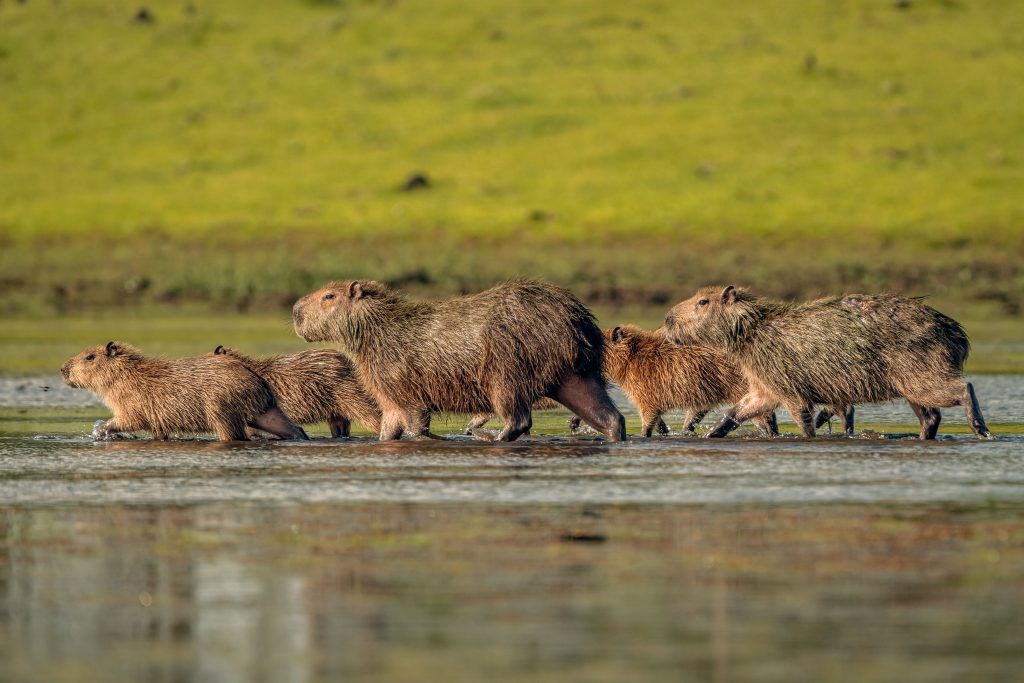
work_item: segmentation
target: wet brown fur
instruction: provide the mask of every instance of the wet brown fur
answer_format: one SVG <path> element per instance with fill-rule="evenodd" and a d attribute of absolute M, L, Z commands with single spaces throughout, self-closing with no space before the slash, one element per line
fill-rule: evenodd
<path fill-rule="evenodd" d="M 83 350 L 60 368 L 66 383 L 71 387 L 87 389 L 98 395 L 115 415 L 99 430 L 104 433 L 147 430 L 157 439 L 166 439 L 170 434 L 215 432 L 220 440 L 246 440 L 246 426 L 263 429 L 287 438 L 306 438 L 303 431 L 289 422 L 277 406 L 275 396 L 269 385 L 237 360 L 223 356 L 206 356 L 171 359 L 149 357 L 130 345 L 117 341 Z"/>
<path fill-rule="evenodd" d="M 531 428 L 530 407 L 540 397 L 553 398 L 580 415 L 612 440 L 624 439 L 624 420 L 607 396 L 601 374 L 603 338 L 590 311 L 570 292 L 549 284 L 532 281 L 513 281 L 473 295 L 432 302 L 411 301 L 384 285 L 373 281 L 335 281 L 300 299 L 293 308 L 295 331 L 308 341 L 336 341 L 355 363 L 362 383 L 383 409 L 381 439 L 400 437 L 403 428 L 414 434 L 429 435 L 430 410 L 480 414 L 494 411 L 507 423 L 498 438 L 511 441 Z"/>
<path fill-rule="evenodd" d="M 338 351 L 327 349 L 308 350 L 292 354 L 263 357 L 253 357 L 219 345 L 213 353 L 237 359 L 268 383 L 276 395 L 280 407 L 293 422 L 301 425 L 328 422 L 333 437 L 349 436 L 351 421 L 355 420 L 374 433 L 379 433 L 381 412 L 376 402 L 361 385 L 352 362 Z"/>
<path fill-rule="evenodd" d="M 746 394 L 747 384 L 742 374 L 723 351 L 707 347 L 677 344 L 667 339 L 662 329 L 647 331 L 633 325 L 624 325 L 605 331 L 604 371 L 607 378 L 615 382 L 638 408 L 646 437 L 650 437 L 664 413 L 677 407 L 688 410 L 683 431 L 691 431 L 709 410 L 724 403 L 736 403 Z M 770 412 L 757 417 L 761 429 L 771 435 L 774 415 Z"/>
<path fill-rule="evenodd" d="M 731 287 L 706 287 L 673 308 L 665 320 L 668 333 L 676 342 L 709 344 L 729 352 L 743 372 L 751 388 L 736 410 L 727 415 L 711 435 L 720 436 L 751 415 L 781 404 L 794 416 L 806 437 L 815 435 L 809 411 L 814 403 L 841 405 L 886 401 L 901 396 L 907 399 L 922 422 L 921 438 L 933 438 L 940 418 L 939 408 L 962 404 L 977 436 L 989 437 L 972 386 L 960 377 L 970 348 L 967 336 L 960 324 L 917 299 L 885 295 L 852 295 L 824 298 L 797 304 L 776 302 L 760 298 Z"/>

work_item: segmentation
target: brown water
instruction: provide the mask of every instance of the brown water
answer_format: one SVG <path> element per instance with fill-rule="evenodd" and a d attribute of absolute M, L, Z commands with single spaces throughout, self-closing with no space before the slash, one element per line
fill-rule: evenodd
<path fill-rule="evenodd" d="M 872 433 L 859 438 L 698 440 L 681 436 L 620 444 L 539 433 L 512 445 L 482 444 L 466 438 L 381 444 L 364 438 L 338 442 L 221 444 L 207 440 L 95 442 L 85 435 L 97 410 L 88 407 L 14 411 L 0 424 L 0 681 L 316 681 L 320 680 L 475 681 L 771 680 L 943 681 L 1015 680 L 1024 662 L 1024 437 L 1009 435 L 989 443 L 958 435 L 930 443 Z M 989 388 L 996 422 L 1014 418 L 1019 400 Z"/>

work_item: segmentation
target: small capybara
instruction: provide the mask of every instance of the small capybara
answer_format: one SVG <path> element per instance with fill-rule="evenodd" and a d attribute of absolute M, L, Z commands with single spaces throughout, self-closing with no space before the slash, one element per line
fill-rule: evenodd
<path fill-rule="evenodd" d="M 805 437 L 815 435 L 811 412 L 814 403 L 838 405 L 885 401 L 902 396 L 911 404 L 921 423 L 921 439 L 934 438 L 940 418 L 939 408 L 963 405 L 971 428 L 978 437 L 990 438 L 971 384 L 962 379 L 962 368 L 969 351 L 969 339 L 960 324 L 917 299 L 883 295 L 853 295 L 824 298 L 797 304 L 771 301 L 730 286 L 704 288 L 671 309 L 666 319 L 666 328 L 673 341 L 711 345 L 729 351 L 748 381 L 749 391 L 737 407 L 731 410 L 708 436 L 724 436 L 741 421 L 782 404 L 795 417 Z"/>
<path fill-rule="evenodd" d="M 246 355 L 224 346 L 218 346 L 213 354 L 234 357 L 266 381 L 277 396 L 279 406 L 293 422 L 300 425 L 327 422 L 333 438 L 349 436 L 351 420 L 355 420 L 374 433 L 379 433 L 381 413 L 379 406 L 360 384 L 353 365 L 343 354 L 331 349 L 314 349 L 286 355 L 279 355 L 259 358 Z"/>
<path fill-rule="evenodd" d="M 113 412 L 114 416 L 96 430 L 99 435 L 138 430 L 148 430 L 155 439 L 165 439 L 172 433 L 215 432 L 220 440 L 247 440 L 246 427 L 260 429 L 285 439 L 307 439 L 305 432 L 290 421 L 277 405 L 276 397 L 268 384 L 239 361 L 225 356 L 207 356 L 173 359 L 147 357 L 139 350 L 125 343 L 111 341 L 106 344 L 86 349 L 66 362 L 60 369 L 65 381 L 71 387 L 87 389 L 98 395 Z"/>
<path fill-rule="evenodd" d="M 591 312 L 572 293 L 548 283 L 522 280 L 508 282 L 478 294 L 431 302 L 412 301 L 377 281 L 334 281 L 300 299 L 293 307 L 293 322 L 297 334 L 308 341 L 336 341 L 355 364 L 362 383 L 383 409 L 381 440 L 399 439 L 404 429 L 415 435 L 428 435 L 431 410 L 470 413 L 496 412 L 506 423 L 497 440 L 512 441 L 531 428 L 531 404 L 541 396 L 554 399 L 577 414 L 612 441 L 625 439 L 624 419 L 609 398 L 601 375 L 603 338 Z"/>
<path fill-rule="evenodd" d="M 606 377 L 616 383 L 639 409 L 645 437 L 650 437 L 659 424 L 663 413 L 674 408 L 686 408 L 684 431 L 691 432 L 709 410 L 721 404 L 738 402 L 747 393 L 747 384 L 739 370 L 722 351 L 708 347 L 676 344 L 667 339 L 662 329 L 647 331 L 633 325 L 623 325 L 605 331 L 604 371 Z M 770 435 L 778 434 L 773 411 L 769 410 L 765 414 L 753 416 L 761 430 Z"/>
<path fill-rule="evenodd" d="M 468 424 L 464 432 L 467 435 L 472 435 L 487 424 L 495 416 L 493 412 L 475 414 Z M 534 402 L 531 410 L 554 410 L 564 408 L 560 403 L 548 398 L 541 398 Z"/>

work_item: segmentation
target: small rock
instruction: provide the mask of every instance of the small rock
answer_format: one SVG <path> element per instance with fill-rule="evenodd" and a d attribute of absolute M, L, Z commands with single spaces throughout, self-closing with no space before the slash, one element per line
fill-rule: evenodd
<path fill-rule="evenodd" d="M 430 188 L 431 186 L 431 182 L 425 173 L 417 172 L 409 176 L 403 184 L 401 189 L 406 192 Z"/>

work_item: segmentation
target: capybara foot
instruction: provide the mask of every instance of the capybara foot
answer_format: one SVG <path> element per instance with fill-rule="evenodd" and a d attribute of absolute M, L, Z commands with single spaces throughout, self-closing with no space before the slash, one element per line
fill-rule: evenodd
<path fill-rule="evenodd" d="M 732 417 L 726 414 L 714 428 L 705 435 L 705 438 L 720 438 L 724 437 L 738 427 L 740 423 Z"/>
<path fill-rule="evenodd" d="M 255 419 L 252 426 L 262 430 L 286 440 L 308 440 L 309 438 L 305 431 L 300 427 L 292 423 L 279 408 L 275 406 Z"/>
<path fill-rule="evenodd" d="M 497 440 L 498 434 L 496 431 L 486 429 L 481 427 L 479 428 L 475 428 L 471 430 L 466 430 L 470 433 L 468 435 L 473 437 L 478 440 L 490 442 L 493 442 Z"/>

